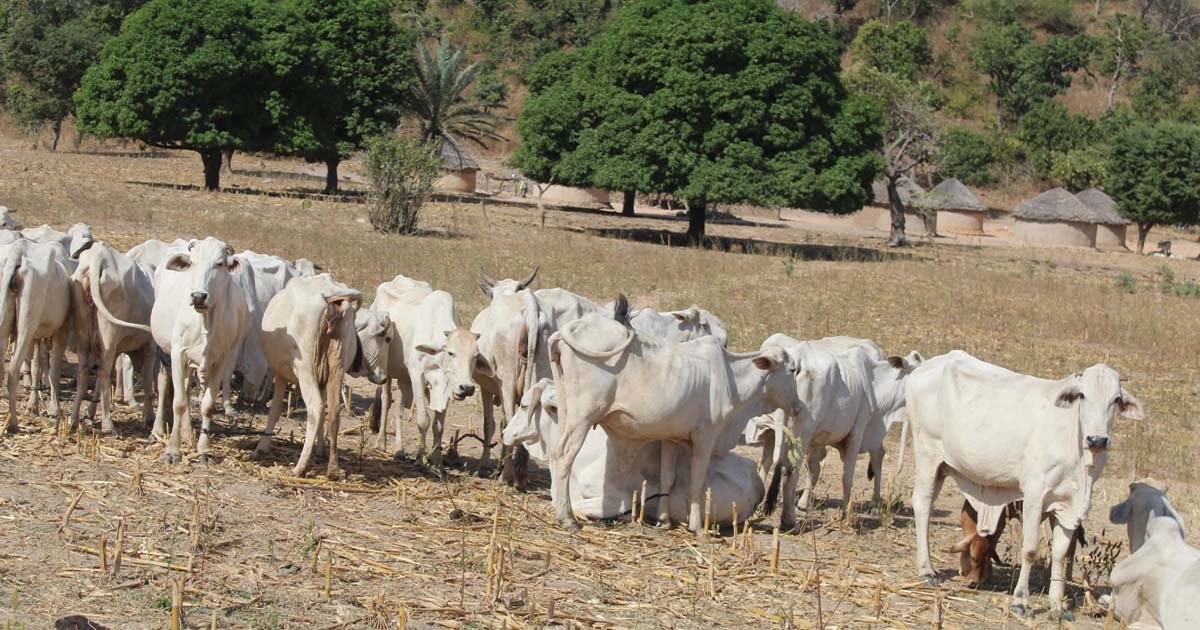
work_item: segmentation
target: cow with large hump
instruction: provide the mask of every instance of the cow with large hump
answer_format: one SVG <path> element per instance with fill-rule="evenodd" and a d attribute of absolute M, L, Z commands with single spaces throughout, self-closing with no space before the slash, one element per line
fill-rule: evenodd
<path fill-rule="evenodd" d="M 97 242 L 80 255 L 79 265 L 72 277 L 75 307 L 75 343 L 79 361 L 76 396 L 71 409 L 71 427 L 79 422 L 81 402 L 87 393 L 92 365 L 97 366 L 95 392 L 91 407 L 94 415 L 96 397 L 101 399 L 101 430 L 110 433 L 113 429 L 111 414 L 112 394 L 109 386 L 118 356 L 127 353 L 134 355 L 142 368 L 143 386 L 143 420 L 148 426 L 153 420 L 153 381 L 158 368 L 154 342 L 149 326 L 155 298 L 153 279 L 145 268 L 103 242 Z"/>
<path fill-rule="evenodd" d="M 64 247 L 70 259 L 78 259 L 79 255 L 94 243 L 95 239 L 89 226 L 83 223 L 76 223 L 69 227 L 66 233 L 59 232 L 50 226 L 45 224 L 39 227 L 23 229 L 19 232 L 25 239 L 44 244 L 57 243 Z"/>
<path fill-rule="evenodd" d="M 327 476 L 332 480 L 340 477 L 337 453 L 337 441 L 340 425 L 339 395 L 345 372 L 352 364 L 358 347 L 355 312 L 363 297 L 360 292 L 334 280 L 328 273 L 293 280 L 272 298 L 262 315 L 261 330 L 262 349 L 273 375 L 273 390 L 266 428 L 254 453 L 257 458 L 269 453 L 271 436 L 282 409 L 287 384 L 299 385 L 307 415 L 304 443 L 293 474 L 302 475 L 308 470 L 315 446 L 320 444 L 322 428 L 328 437 Z"/>
<path fill-rule="evenodd" d="M 1137 553 L 1145 539 L 1145 529 L 1150 517 L 1170 517 L 1175 519 L 1186 537 L 1187 533 L 1182 516 L 1176 511 L 1166 495 L 1167 488 L 1152 479 L 1143 479 L 1129 484 L 1129 497 L 1124 501 L 1110 508 L 1109 519 L 1112 524 L 1126 524 L 1130 553 Z"/>
<path fill-rule="evenodd" d="M 729 353 L 718 340 L 709 336 L 679 345 L 633 331 L 627 324 L 627 303 L 621 295 L 612 318 L 591 314 L 567 324 L 550 338 L 550 352 L 559 407 L 560 436 L 550 457 L 552 482 L 551 492 L 558 521 L 568 529 L 579 528 L 570 507 L 570 479 L 576 458 L 590 429 L 599 425 L 616 438 L 634 442 L 663 441 L 660 468 L 661 492 L 669 492 L 674 484 L 676 442 L 686 442 L 691 448 L 689 463 L 689 529 L 701 534 L 703 489 L 712 453 L 731 451 L 749 419 L 783 407 L 791 416 L 803 410 L 793 382 L 797 367 L 785 351 L 773 346 L 750 354 Z M 665 502 L 659 509 L 660 520 L 670 520 Z"/>
<path fill-rule="evenodd" d="M 538 338 L 539 310 L 535 296 L 527 287 L 536 279 L 539 268 L 535 266 L 530 275 L 523 280 L 494 280 L 481 269 L 480 288 L 491 301 L 473 320 L 469 330 L 476 335 L 480 359 L 473 364 L 472 378 L 479 387 L 483 412 L 483 442 L 479 468 L 485 470 L 491 463 L 491 444 L 495 434 L 494 407 L 500 406 L 505 422 L 511 418 L 524 392 L 532 383 L 535 368 L 529 359 L 536 354 Z M 506 479 L 519 481 L 523 476 L 513 469 L 522 469 L 528 456 L 523 447 L 519 446 L 513 450 L 513 458 L 505 461 L 504 475 Z"/>
<path fill-rule="evenodd" d="M 397 275 L 393 280 L 379 285 L 370 310 L 388 313 L 395 333 L 390 345 L 390 356 L 387 364 L 389 380 L 396 379 L 401 391 L 402 408 L 412 407 L 418 430 L 418 461 L 441 466 L 441 442 L 446 408 L 439 396 L 435 408 L 431 408 L 431 386 L 445 381 L 454 400 L 463 400 L 474 395 L 475 389 L 472 374 L 479 359 L 476 335 L 459 325 L 453 298 L 448 292 L 433 289 L 428 283 Z M 381 448 L 385 447 L 391 403 L 390 381 L 376 395 L 381 397 L 381 415 L 377 444 Z M 401 411 L 397 408 L 395 424 L 396 430 L 391 452 L 398 456 L 402 451 L 401 434 L 399 427 Z M 433 447 L 427 446 L 426 438 L 431 426 L 433 430 Z"/>
<path fill-rule="evenodd" d="M 638 493 L 638 505 L 645 480 L 646 510 L 656 515 L 662 503 L 668 503 L 669 519 L 679 522 L 688 519 L 690 490 L 687 484 L 690 453 L 686 445 L 680 445 L 683 457 L 676 458 L 675 482 L 668 495 L 660 489 L 661 442 L 633 443 L 611 438 L 605 430 L 589 431 L 573 467 L 570 489 L 571 510 L 587 518 L 599 520 L 617 518 L 629 513 L 634 520 L 634 492 Z M 763 495 L 763 485 L 754 471 L 753 461 L 732 452 L 714 453 L 703 487 L 711 491 L 711 520 L 719 526 L 741 523 L 752 516 Z M 503 432 L 503 443 L 510 446 L 524 443 L 533 459 L 552 465 L 548 457 L 559 439 L 557 393 L 551 380 L 543 378 L 527 391 L 517 412 Z"/>
<path fill-rule="evenodd" d="M 1153 624 L 1167 630 L 1189 630 L 1200 627 L 1200 550 L 1188 544 L 1181 523 L 1171 516 L 1155 516 L 1150 513 L 1144 526 L 1145 538 L 1139 549 L 1115 565 L 1109 577 L 1113 589 L 1109 601 L 1119 619 L 1126 625 L 1138 624 L 1142 627 Z"/>
<path fill-rule="evenodd" d="M 933 504 L 946 477 L 951 476 L 979 514 L 979 534 L 986 535 L 994 531 L 1005 505 L 1023 499 L 1021 570 L 1010 602 L 1014 612 L 1023 616 L 1028 606 L 1030 570 L 1037 552 L 1042 516 L 1049 512 L 1052 524 L 1050 606 L 1053 615 L 1070 617 L 1064 609 L 1064 560 L 1075 529 L 1090 511 L 1092 487 L 1105 466 L 1114 417 L 1119 414 L 1135 420 L 1145 417 L 1140 402 L 1122 387 L 1118 372 L 1101 363 L 1057 381 L 1016 373 L 957 350 L 924 362 L 906 379 L 906 405 L 913 438 L 915 469 L 913 504 L 916 533 L 916 561 L 918 574 L 932 585 L 937 581 L 929 550 L 929 522 Z"/>
<path fill-rule="evenodd" d="M 173 253 L 155 273 L 156 298 L 151 315 L 151 329 L 156 343 L 167 358 L 167 371 L 159 374 L 159 408 L 155 421 L 154 436 L 163 438 L 168 392 L 172 392 L 173 425 L 162 457 L 168 464 L 181 461 L 180 440 L 193 441 L 190 419 L 189 384 L 194 370 L 203 391 L 200 407 L 202 426 L 195 451 L 202 462 L 207 454 L 214 406 L 217 390 L 234 366 L 237 356 L 238 345 L 248 318 L 246 300 L 234 275 L 247 272 L 235 257 L 233 248 L 221 240 L 210 237 L 192 242 L 186 251 Z"/>
<path fill-rule="evenodd" d="M 169 243 L 156 239 L 149 239 L 127 251 L 126 255 L 135 262 L 147 268 L 152 274 L 169 259 L 172 254 L 179 252 L 186 252 L 189 246 L 189 241 L 178 238 Z"/>
<path fill-rule="evenodd" d="M 16 397 L 20 368 L 31 356 L 36 341 L 50 342 L 48 412 L 55 417 L 59 412 L 58 393 L 59 379 L 70 329 L 73 306 L 69 265 L 62 258 L 60 247 L 22 239 L 0 248 L 0 357 L 4 356 L 10 339 L 14 343 L 7 368 L 8 410 L 6 428 L 9 433 L 18 431 Z M 40 404 L 38 386 L 40 371 L 36 363 L 31 371 L 31 385 L 27 408 L 30 413 L 37 413 Z"/>

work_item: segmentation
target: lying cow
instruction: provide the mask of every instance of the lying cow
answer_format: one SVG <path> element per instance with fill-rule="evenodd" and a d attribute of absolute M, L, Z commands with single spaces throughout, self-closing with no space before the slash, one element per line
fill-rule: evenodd
<path fill-rule="evenodd" d="M 305 404 L 307 419 L 303 448 L 292 474 L 302 475 L 308 470 L 315 445 L 320 449 L 322 428 L 328 435 L 327 476 L 332 480 L 340 477 L 337 454 L 340 412 L 339 397 L 345 371 L 352 366 L 358 346 L 355 329 L 355 313 L 362 297 L 361 293 L 333 280 L 329 273 L 293 280 L 271 299 L 262 316 L 261 328 L 262 350 L 273 373 L 274 391 L 271 400 L 266 428 L 255 451 L 256 457 L 269 453 L 271 436 L 282 409 L 287 383 L 298 385 Z"/>
<path fill-rule="evenodd" d="M 1101 363 L 1058 381 L 1022 375 L 982 361 L 960 350 L 926 361 L 909 375 L 906 387 L 907 414 L 912 427 L 915 464 L 913 506 L 917 540 L 916 559 L 918 574 L 932 585 L 937 581 L 928 546 L 929 518 L 944 479 L 950 475 L 979 512 L 979 533 L 985 536 L 995 531 L 1002 511 L 1012 501 L 1023 500 L 1021 569 L 1012 598 L 1012 610 L 1023 616 L 1028 605 L 1030 569 L 1037 552 L 1042 516 L 1050 513 L 1053 532 L 1051 563 L 1050 606 L 1053 615 L 1071 616 L 1064 609 L 1064 560 L 1075 530 L 1090 510 L 1092 488 L 1106 461 L 1113 420 L 1118 413 L 1135 420 L 1144 416 L 1141 404 L 1121 386 L 1119 373 Z"/>
<path fill-rule="evenodd" d="M 1200 627 L 1200 550 L 1187 544 L 1180 523 L 1171 516 L 1156 517 L 1151 515 L 1145 527 L 1144 543 L 1137 551 L 1120 562 L 1113 568 L 1109 580 L 1113 588 L 1111 600 L 1115 612 L 1125 624 L 1142 623 L 1156 623 L 1165 630 L 1188 630 Z"/>
<path fill-rule="evenodd" d="M 70 328 L 72 309 L 70 272 L 59 247 L 21 239 L 9 245 L 0 247 L 0 326 L 0 361 L 10 340 L 14 342 L 8 365 L 8 412 L 6 428 L 9 433 L 18 431 L 16 395 L 21 365 L 30 359 L 36 342 L 47 341 L 51 344 L 49 355 L 49 414 L 56 417 L 59 412 L 58 394 L 60 375 Z M 41 371 L 36 363 L 31 370 L 31 386 L 27 408 L 30 413 L 38 413 L 40 398 L 38 383 Z"/>
<path fill-rule="evenodd" d="M 642 481 L 646 482 L 646 509 L 652 514 L 658 513 L 664 500 L 660 487 L 661 442 L 639 445 L 611 439 L 605 430 L 589 431 L 572 470 L 570 506 L 574 512 L 590 519 L 614 519 L 633 512 L 633 492 L 642 493 Z M 752 515 L 763 496 L 763 485 L 754 471 L 754 462 L 731 452 L 713 454 L 703 487 L 711 490 L 711 519 L 717 526 L 743 522 Z M 503 440 L 506 445 L 524 444 L 534 458 L 546 464 L 559 436 L 557 395 L 550 379 L 541 379 L 523 398 L 521 406 L 503 432 Z M 688 518 L 690 490 L 688 484 L 690 450 L 683 445 L 683 457 L 677 459 L 676 475 L 679 479 L 671 489 L 667 501 L 670 520 L 678 522 Z M 735 504 L 739 507 L 736 516 L 732 511 Z"/>
<path fill-rule="evenodd" d="M 618 321 L 593 314 L 567 324 L 549 339 L 555 387 L 558 393 L 561 434 L 550 455 L 552 482 L 551 492 L 558 520 L 567 529 L 579 528 L 570 507 L 570 481 L 575 460 L 591 427 L 600 425 L 616 439 L 644 443 L 663 440 L 660 474 L 662 492 L 670 492 L 674 484 L 676 442 L 687 442 L 691 448 L 689 463 L 689 529 L 701 533 L 704 484 L 713 452 L 730 452 L 750 418 L 782 408 L 794 416 L 804 408 L 796 393 L 794 381 L 797 367 L 785 351 L 772 346 L 748 355 L 729 353 L 716 338 L 706 337 L 678 345 L 634 331 Z M 627 313 L 627 304 L 619 304 L 615 310 L 617 320 Z M 660 505 L 659 520 L 669 520 L 669 511 Z"/>
<path fill-rule="evenodd" d="M 98 242 L 80 255 L 79 266 L 71 277 L 74 293 L 75 341 L 76 351 L 80 355 L 76 394 L 71 413 L 71 427 L 79 422 L 81 402 L 88 389 L 91 367 L 97 366 L 95 393 L 91 407 L 94 416 L 96 397 L 101 399 L 101 431 L 110 432 L 114 429 L 111 415 L 112 395 L 109 387 L 118 356 L 127 353 L 135 354 L 142 369 L 144 397 L 143 406 L 143 420 L 148 426 L 153 420 L 153 381 L 158 368 L 154 342 L 149 327 L 155 296 L 152 278 L 145 268 L 103 242 Z"/>
<path fill-rule="evenodd" d="M 1128 498 L 1110 509 L 1109 520 L 1115 524 L 1126 524 L 1130 553 L 1136 553 L 1144 543 L 1146 523 L 1152 517 L 1170 517 L 1175 519 L 1186 538 L 1186 528 L 1182 517 L 1171 504 L 1166 495 L 1166 487 L 1160 487 L 1153 479 L 1146 479 L 1129 484 L 1130 494 Z"/>
<path fill-rule="evenodd" d="M 968 499 L 964 500 L 961 515 L 962 538 L 949 549 L 950 553 L 960 553 L 960 572 L 967 587 L 975 588 L 987 581 L 992 573 L 993 562 L 998 564 L 1002 563 L 996 552 L 997 545 L 1008 520 L 1013 518 L 1020 519 L 1022 512 L 1022 502 L 1018 501 L 1005 507 L 1001 514 L 994 531 L 986 535 L 980 535 L 978 531 L 978 514 Z M 1066 580 L 1070 580 L 1073 562 L 1077 545 L 1086 546 L 1085 532 L 1083 526 L 1079 525 L 1074 532 L 1066 555 L 1067 565 L 1065 569 Z"/>
<path fill-rule="evenodd" d="M 189 384 L 194 369 L 203 392 L 200 407 L 202 426 L 196 445 L 197 454 L 202 462 L 207 452 L 214 405 L 218 388 L 233 368 L 247 316 L 246 300 L 233 275 L 242 272 L 232 248 L 221 240 L 211 237 L 192 242 L 186 251 L 173 253 L 155 275 L 156 298 L 151 315 L 151 330 L 156 343 L 168 359 L 169 378 L 164 371 L 159 378 L 159 406 L 153 434 L 162 440 L 168 392 L 172 392 L 173 425 L 162 458 L 167 464 L 181 461 L 180 439 L 192 444 L 193 439 L 190 419 Z"/>

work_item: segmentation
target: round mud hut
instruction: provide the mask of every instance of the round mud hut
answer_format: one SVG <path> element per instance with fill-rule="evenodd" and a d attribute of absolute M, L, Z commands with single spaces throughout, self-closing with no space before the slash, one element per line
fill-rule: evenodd
<path fill-rule="evenodd" d="M 1095 248 L 1096 242 L 1096 215 L 1083 202 L 1063 188 L 1052 188 L 1017 206 L 1013 214 L 1015 220 L 1013 230 L 1014 242 L 1042 246 L 1075 247 Z"/>
<path fill-rule="evenodd" d="M 887 232 L 891 229 L 890 207 L 887 195 L 886 183 L 882 179 L 872 183 L 872 203 L 854 216 L 855 222 L 864 227 Z M 913 204 L 915 199 L 926 191 L 908 177 L 902 177 L 896 181 L 901 201 L 905 207 L 905 226 L 907 234 L 921 236 L 932 234 L 933 225 L 927 226 L 925 219 Z"/>
<path fill-rule="evenodd" d="M 597 188 L 580 188 L 558 185 L 552 185 L 544 192 L 542 199 L 546 203 L 568 206 L 591 208 L 598 206 L 603 207 L 610 207 L 610 196 L 609 191 Z"/>
<path fill-rule="evenodd" d="M 1127 249 L 1126 240 L 1126 231 L 1130 221 L 1121 216 L 1117 213 L 1115 200 L 1102 191 L 1093 187 L 1076 194 L 1077 198 L 1096 215 L 1096 244 L 1097 248 L 1122 249 Z"/>
<path fill-rule="evenodd" d="M 444 174 L 434 183 L 437 189 L 450 192 L 471 193 L 476 192 L 477 175 L 479 166 L 454 140 L 447 138 L 442 141 L 440 149 L 440 157 Z"/>
<path fill-rule="evenodd" d="M 987 215 L 987 208 L 972 191 L 965 186 L 960 180 L 952 178 L 943 181 L 931 190 L 915 198 L 914 203 L 928 214 L 936 213 L 936 229 L 941 232 L 975 235 L 984 235 L 983 225 Z"/>

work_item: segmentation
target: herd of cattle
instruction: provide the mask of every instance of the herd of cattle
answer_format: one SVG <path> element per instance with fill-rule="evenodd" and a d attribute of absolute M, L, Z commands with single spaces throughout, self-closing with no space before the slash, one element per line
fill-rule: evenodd
<path fill-rule="evenodd" d="M 1050 610 L 1064 615 L 1064 562 L 1091 505 L 1093 486 L 1105 466 L 1115 416 L 1141 420 L 1144 411 L 1111 368 L 1100 364 L 1055 381 L 1019 374 L 956 351 L 933 358 L 889 355 L 871 341 L 846 337 L 804 341 L 776 333 L 752 353 L 729 352 L 723 322 L 698 306 L 679 311 L 631 310 L 624 296 L 605 306 L 560 288 L 531 290 L 538 269 L 522 280 L 493 280 L 481 271 L 481 288 L 491 301 L 467 328 L 459 322 L 452 295 L 401 275 L 377 287 L 371 307 L 362 308 L 363 294 L 318 271 L 313 263 L 236 250 L 218 239 L 148 241 L 123 253 L 94 238 L 88 226 L 25 229 L 0 207 L 0 357 L 14 339 L 8 362 L 8 431 L 18 430 L 15 394 L 27 370 L 28 411 L 38 413 L 40 381 L 48 379 L 47 413 L 58 417 L 58 383 L 68 345 L 78 357 L 77 389 L 69 416 L 73 428 L 91 389 L 89 418 L 100 399 L 100 429 L 112 431 L 112 392 L 132 403 L 133 366 L 140 366 L 144 418 L 168 463 L 178 463 L 185 444 L 204 460 L 218 396 L 230 415 L 235 384 L 240 400 L 270 401 L 267 423 L 253 456 L 268 454 L 289 384 L 298 388 L 308 417 L 296 474 L 307 472 L 314 454 L 326 457 L 329 477 L 338 477 L 337 442 L 344 375 L 364 377 L 377 386 L 378 447 L 387 448 L 389 424 L 395 425 L 391 452 L 400 453 L 400 409 L 410 409 L 419 431 L 418 460 L 440 467 L 444 418 L 449 403 L 481 394 L 483 417 L 481 468 L 491 466 L 495 407 L 501 407 L 504 476 L 522 488 L 530 455 L 549 466 L 553 509 L 564 527 L 577 528 L 576 516 L 618 518 L 648 507 L 661 523 L 683 522 L 699 533 L 707 522 L 737 524 L 781 501 L 780 528 L 793 529 L 798 505 L 807 509 L 828 447 L 842 453 L 842 511 L 851 510 L 856 455 L 868 453 L 874 500 L 879 501 L 885 435 L 897 421 L 903 426 L 902 449 L 911 431 L 916 472 L 913 492 L 918 574 L 936 584 L 928 538 L 930 513 L 945 478 L 952 477 L 963 494 L 963 539 L 953 547 L 970 582 L 986 580 L 997 539 L 1009 512 L 1022 520 L 1021 568 L 1012 599 L 1013 610 L 1024 615 L 1043 518 L 1052 524 Z M 1111 605 L 1126 623 L 1156 623 L 1167 628 L 1200 627 L 1200 551 L 1186 544 L 1183 520 L 1156 485 L 1135 482 L 1129 500 L 1113 508 L 1110 519 L 1128 524 L 1132 554 L 1113 569 Z M 198 437 L 190 420 L 192 379 L 200 390 Z M 758 463 L 733 452 L 739 442 L 762 448 Z M 808 464 L 805 490 L 798 494 L 801 458 Z M 391 382 L 400 386 L 400 406 L 392 413 Z"/>

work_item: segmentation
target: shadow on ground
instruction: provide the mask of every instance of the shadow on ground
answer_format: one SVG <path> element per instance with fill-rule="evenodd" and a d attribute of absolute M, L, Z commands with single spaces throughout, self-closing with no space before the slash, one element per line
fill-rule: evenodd
<path fill-rule="evenodd" d="M 706 236 L 704 248 L 726 252 L 782 256 L 806 260 L 869 262 L 880 262 L 912 259 L 908 254 L 888 252 L 870 248 L 846 245 L 810 244 L 789 243 L 747 238 L 723 236 Z M 573 228 L 574 230 L 606 238 L 613 238 L 676 247 L 690 247 L 686 233 L 653 228 Z"/>

